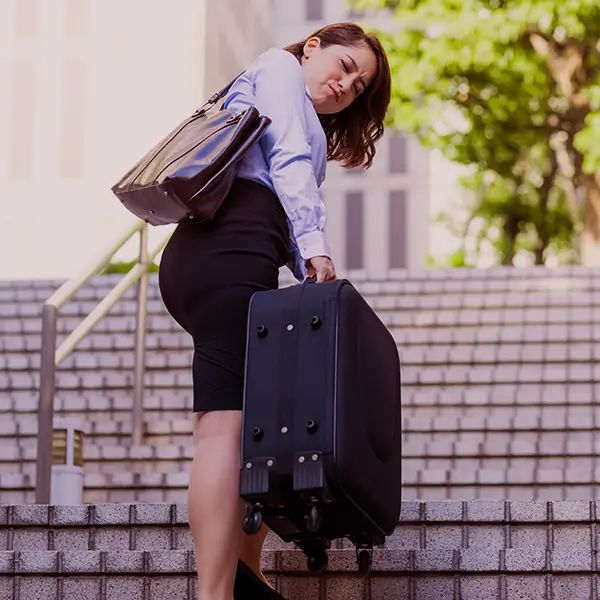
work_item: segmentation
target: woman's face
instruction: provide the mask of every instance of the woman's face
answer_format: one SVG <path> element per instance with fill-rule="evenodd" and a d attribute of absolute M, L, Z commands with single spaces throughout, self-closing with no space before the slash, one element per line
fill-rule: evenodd
<path fill-rule="evenodd" d="M 325 48 L 321 47 L 320 38 L 314 37 L 306 42 L 302 59 L 302 65 L 307 85 L 312 97 L 313 103 L 318 114 L 333 114 L 341 111 L 347 107 L 361 94 L 369 87 L 377 71 L 377 60 L 373 51 L 365 44 L 354 46 L 331 45 Z"/>

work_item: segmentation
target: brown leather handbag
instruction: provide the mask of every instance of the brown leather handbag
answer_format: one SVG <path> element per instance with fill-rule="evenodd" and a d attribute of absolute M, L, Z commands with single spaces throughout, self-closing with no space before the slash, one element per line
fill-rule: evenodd
<path fill-rule="evenodd" d="M 237 175 L 241 160 L 258 140 L 271 122 L 269 118 L 261 115 L 253 106 L 240 113 L 225 109 L 209 112 L 226 94 L 239 76 L 213 96 L 201 107 L 150 151 L 111 189 L 129 211 L 152 225 L 172 224 L 187 221 L 204 221 L 212 218 L 227 195 Z"/>

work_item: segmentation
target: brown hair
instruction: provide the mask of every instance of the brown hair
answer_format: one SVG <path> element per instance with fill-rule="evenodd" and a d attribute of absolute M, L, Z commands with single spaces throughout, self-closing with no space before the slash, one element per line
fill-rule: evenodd
<path fill-rule="evenodd" d="M 369 87 L 341 112 L 334 114 L 318 115 L 328 140 L 328 160 L 338 161 L 345 167 L 360 167 L 369 168 L 372 164 L 376 149 L 374 144 L 383 136 L 385 116 L 390 102 L 391 92 L 391 78 L 388 60 L 380 41 L 374 33 L 366 33 L 357 23 L 345 22 L 326 26 L 316 31 L 305 39 L 284 48 L 301 60 L 306 42 L 313 37 L 318 37 L 323 48 L 333 45 L 358 46 L 365 44 L 374 52 L 378 64 L 377 72 Z"/>

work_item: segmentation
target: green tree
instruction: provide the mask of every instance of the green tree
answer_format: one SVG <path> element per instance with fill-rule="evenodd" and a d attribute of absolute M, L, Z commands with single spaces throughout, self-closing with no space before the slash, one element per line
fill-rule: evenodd
<path fill-rule="evenodd" d="M 476 242 L 475 257 L 470 254 L 463 245 L 458 254 L 452 256 L 453 262 L 462 258 L 464 266 L 476 264 L 483 241 L 487 241 L 495 251 L 497 263 L 510 266 L 518 254 L 524 251 L 531 255 L 535 264 L 545 264 L 549 250 L 563 262 L 574 262 L 575 256 L 572 250 L 573 223 L 563 190 L 558 186 L 550 188 L 554 171 L 549 171 L 541 185 L 531 181 L 525 174 L 509 178 L 505 178 L 487 169 L 462 179 L 463 185 L 472 191 L 472 202 L 468 208 L 469 218 L 465 225 L 452 214 L 442 213 L 439 220 L 444 223 L 458 236 L 463 238 L 474 237 Z"/>
<path fill-rule="evenodd" d="M 600 264 L 600 71 L 600 2 L 596 0 L 357 0 L 353 4 L 362 9 L 392 9 L 398 26 L 381 34 L 388 51 L 394 79 L 390 124 L 414 133 L 426 145 L 440 149 L 449 160 L 473 166 L 474 174 L 466 184 L 476 192 L 473 212 L 501 233 L 494 242 L 501 262 L 509 265 L 518 249 L 533 251 L 537 264 L 542 262 L 549 247 L 561 252 L 568 248 L 572 231 L 580 233 L 578 249 L 583 264 Z"/>
<path fill-rule="evenodd" d="M 138 264 L 138 262 L 134 260 L 135 261 L 130 261 L 112 262 L 107 265 L 100 274 L 106 275 L 107 274 L 126 274 Z M 155 263 L 151 263 L 147 272 L 152 273 L 157 273 L 159 270 L 159 266 Z"/>

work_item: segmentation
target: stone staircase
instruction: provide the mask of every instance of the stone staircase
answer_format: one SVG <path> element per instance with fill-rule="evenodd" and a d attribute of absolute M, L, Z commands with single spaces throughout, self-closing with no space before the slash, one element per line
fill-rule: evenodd
<path fill-rule="evenodd" d="M 303 553 L 270 537 L 262 564 L 274 586 L 289 600 L 577 600 L 596 599 L 598 591 L 597 536 L 597 502 L 485 502 L 408 502 L 403 505 L 400 523 L 384 549 L 375 549 L 372 577 L 364 578 L 356 573 L 355 552 L 341 543 L 331 550 L 328 572 L 318 575 L 307 572 Z M 122 504 L 63 507 L 31 506 L 0 506 L 0 550 L 0 584 L 0 599 L 117 600 L 195 600 L 194 558 L 185 505 L 134 505 Z"/>
<path fill-rule="evenodd" d="M 513 269 L 432 271 L 397 275 L 397 279 L 353 281 L 397 339 L 403 366 L 404 439 L 403 491 L 405 502 L 397 532 L 375 554 L 373 576 L 364 580 L 357 575 L 354 552 L 341 543 L 332 548 L 328 573 L 316 576 L 307 572 L 302 554 L 270 537 L 264 565 L 278 588 L 290 599 L 365 600 L 598 600 L 597 489 L 600 448 L 600 426 L 595 404 L 600 392 L 600 270 L 567 267 L 558 269 Z M 189 339 L 165 313 L 154 277 L 150 279 L 144 444 L 131 445 L 133 347 L 136 306 L 132 289 L 58 369 L 56 414 L 81 419 L 85 426 L 85 507 L 33 507 L 36 446 L 41 303 L 62 283 L 57 281 L 0 282 L 0 600 L 194 598 L 194 562 L 184 508 L 191 451 L 191 351 Z M 63 339 L 116 283 L 118 275 L 95 277 L 60 313 L 58 338 Z"/>
<path fill-rule="evenodd" d="M 595 497 L 598 464 L 599 426 L 595 402 L 600 393 L 600 271 L 576 267 L 553 269 L 450 270 L 408 274 L 391 281 L 354 281 L 397 339 L 403 364 L 404 438 L 404 499 L 589 500 Z M 61 366 L 58 374 L 56 406 L 58 415 L 79 417 L 85 422 L 86 502 L 184 502 L 190 456 L 191 352 L 189 339 L 167 315 L 160 300 L 155 278 L 151 280 L 145 406 L 145 443 L 139 447 L 130 445 L 135 301 L 133 288 Z M 61 282 L 16 282 L 0 282 L 0 487 L 4 503 L 32 502 L 37 419 L 36 414 L 40 335 L 40 305 Z M 59 321 L 61 340 L 119 280 L 109 275 L 94 278 L 62 311 Z"/>

